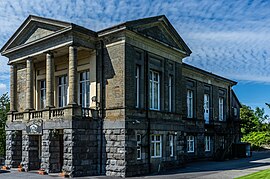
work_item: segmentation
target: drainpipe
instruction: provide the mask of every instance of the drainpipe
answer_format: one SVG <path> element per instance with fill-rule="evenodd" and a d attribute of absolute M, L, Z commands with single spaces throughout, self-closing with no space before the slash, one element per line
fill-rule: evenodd
<path fill-rule="evenodd" d="M 149 59 L 148 52 L 145 51 L 144 58 L 145 56 L 145 61 L 144 65 L 145 69 L 144 79 L 145 83 L 145 97 L 146 95 L 145 102 L 146 113 L 147 129 L 148 145 L 148 170 L 150 174 L 151 172 L 151 153 L 150 155 L 151 149 L 150 150 L 151 144 L 151 134 L 150 136 L 151 129 L 149 115 L 149 81 L 148 77 L 149 73 Z"/>
<path fill-rule="evenodd" d="M 102 157 L 103 153 L 103 126 L 104 116 L 105 100 L 104 96 L 105 98 L 104 92 L 105 94 L 104 77 L 104 44 L 103 40 L 100 40 L 101 52 L 100 51 L 101 65 L 101 71 L 99 81 L 100 79 L 100 117 L 100 137 L 101 135 L 100 144 L 100 173 L 102 173 L 102 169 L 103 159 Z M 98 70 L 97 71 L 98 73 Z"/>

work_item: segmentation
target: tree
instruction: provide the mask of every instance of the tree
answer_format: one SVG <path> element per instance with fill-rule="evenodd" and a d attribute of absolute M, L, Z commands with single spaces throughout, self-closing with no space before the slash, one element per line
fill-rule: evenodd
<path fill-rule="evenodd" d="M 255 132 L 259 131 L 260 126 L 260 122 L 258 116 L 256 116 L 254 111 L 251 108 L 251 107 L 244 105 L 242 105 L 242 107 L 240 111 L 241 125 L 241 131 L 243 135 L 246 135 L 252 132 Z"/>
<path fill-rule="evenodd" d="M 9 112 L 10 108 L 10 103 L 9 98 L 7 92 L 0 97 L 0 156 L 4 156 L 5 154 L 6 138 L 5 133 L 5 129 L 7 117 L 7 113 Z"/>
<path fill-rule="evenodd" d="M 242 105 L 242 108 L 240 112 L 241 124 L 241 131 L 243 135 L 242 141 L 250 143 L 253 149 L 261 149 L 264 145 L 269 145 L 270 141 L 270 129 L 269 116 L 265 114 L 265 112 L 264 108 L 255 107 L 255 111 L 251 109 L 252 108 L 248 106 Z"/>

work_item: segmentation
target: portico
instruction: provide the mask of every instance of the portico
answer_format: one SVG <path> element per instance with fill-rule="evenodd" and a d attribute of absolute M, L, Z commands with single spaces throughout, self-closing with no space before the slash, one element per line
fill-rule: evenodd
<path fill-rule="evenodd" d="M 91 163 L 98 163 L 93 161 L 92 155 L 96 155 L 97 149 L 93 150 L 93 154 L 87 154 L 88 148 L 80 149 L 90 144 L 96 146 L 96 141 L 92 142 L 88 140 L 79 143 L 75 145 L 72 144 L 77 136 L 76 130 L 79 129 L 85 131 L 85 127 L 89 126 L 96 127 L 96 123 L 94 120 L 98 117 L 91 114 L 96 110 L 95 103 L 91 101 L 91 97 L 96 96 L 96 45 L 95 34 L 91 31 L 79 26 L 73 24 L 32 16 L 30 16 L 2 49 L 2 53 L 9 58 L 10 72 L 10 112 L 8 116 L 8 137 L 11 143 L 15 142 L 22 145 L 9 145 L 6 160 L 6 165 L 10 167 L 18 167 L 19 163 L 26 171 L 36 169 L 42 169 L 48 172 L 71 172 L 75 166 L 82 166 Z M 84 164 L 75 160 L 71 154 L 77 150 L 81 152 L 77 154 L 85 154 L 87 162 Z M 17 148 L 21 148 L 21 153 L 14 158 L 13 153 L 19 149 Z M 78 134 L 90 136 L 97 133 L 90 134 L 87 132 Z M 77 129 L 73 129 L 73 125 L 77 125 Z M 89 172 L 95 173 L 96 169 L 94 170 Z M 20 135 L 16 138 L 15 133 Z M 54 150 L 54 154 L 50 153 Z"/>

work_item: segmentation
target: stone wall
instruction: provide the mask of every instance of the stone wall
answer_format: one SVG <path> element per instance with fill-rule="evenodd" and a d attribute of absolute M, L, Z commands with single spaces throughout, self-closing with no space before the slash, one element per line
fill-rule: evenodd
<path fill-rule="evenodd" d="M 42 149 L 41 164 L 41 168 L 45 170 L 48 173 L 53 173 L 60 172 L 62 171 L 61 160 L 61 154 L 62 152 L 63 155 L 63 151 L 61 152 L 60 145 L 60 141 L 61 142 L 63 143 L 63 139 L 59 139 L 62 138 L 63 138 L 63 136 L 60 132 L 60 130 L 43 130 L 42 141 Z"/>
<path fill-rule="evenodd" d="M 22 163 L 22 168 L 26 171 L 30 170 L 29 169 L 29 137 L 26 132 L 26 131 L 23 130 L 22 133 L 22 160 L 21 165 Z"/>
<path fill-rule="evenodd" d="M 73 129 L 64 129 L 64 160 L 63 171 L 67 172 L 71 176 L 82 176 L 97 175 L 98 171 L 98 158 L 99 154 L 98 149 L 97 134 L 98 134 L 96 121 L 76 121 L 76 119 L 73 123 Z"/>
<path fill-rule="evenodd" d="M 118 128 L 114 128 L 108 129 L 107 127 L 104 131 L 105 138 L 104 145 L 106 153 L 106 175 L 109 176 L 118 176 L 125 177 L 126 175 L 126 158 L 125 141 L 126 143 L 125 136 L 125 130 L 123 127 L 122 129 Z"/>
<path fill-rule="evenodd" d="M 9 167 L 13 167 L 17 168 L 19 166 L 22 159 L 22 132 L 20 131 L 6 131 L 6 156 L 5 165 Z"/>

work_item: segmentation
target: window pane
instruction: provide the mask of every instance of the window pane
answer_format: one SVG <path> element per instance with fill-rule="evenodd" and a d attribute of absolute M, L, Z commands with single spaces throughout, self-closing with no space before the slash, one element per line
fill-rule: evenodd
<path fill-rule="evenodd" d="M 155 156 L 154 149 L 154 143 L 152 143 L 151 146 L 151 156 Z"/>
<path fill-rule="evenodd" d="M 89 107 L 90 103 L 90 82 L 89 80 L 90 76 L 89 78 L 90 73 L 89 71 L 85 71 L 80 73 L 80 84 L 79 88 L 80 87 L 79 91 L 80 91 L 79 101 L 80 102 L 78 103 L 82 105 L 82 107 Z"/>
<path fill-rule="evenodd" d="M 158 109 L 158 96 L 159 98 L 158 93 L 158 85 L 156 82 L 154 85 L 154 108 L 157 109 Z"/>
<path fill-rule="evenodd" d="M 137 142 L 140 142 L 141 140 L 141 135 L 137 135 Z"/>
<path fill-rule="evenodd" d="M 88 82 L 90 81 L 86 82 L 86 107 L 89 107 L 90 103 L 90 82 Z"/>
<path fill-rule="evenodd" d="M 150 93 L 149 97 L 150 95 L 149 104 L 150 108 L 153 108 L 153 103 L 152 105 L 153 97 L 153 85 L 151 81 L 150 84 L 150 90 L 149 88 L 150 92 Z"/>
<path fill-rule="evenodd" d="M 162 144 L 158 143 L 156 145 L 156 156 L 160 156 L 160 154 L 161 150 L 160 152 L 161 146 L 160 145 Z"/>

